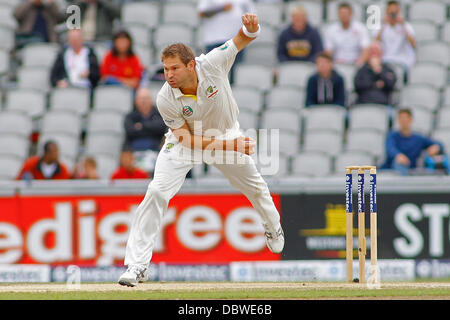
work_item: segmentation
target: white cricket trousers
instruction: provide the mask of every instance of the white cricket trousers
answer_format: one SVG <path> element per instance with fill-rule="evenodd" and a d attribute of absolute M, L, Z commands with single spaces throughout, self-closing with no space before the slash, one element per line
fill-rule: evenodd
<path fill-rule="evenodd" d="M 176 160 L 168 156 L 162 149 L 156 161 L 153 179 L 149 185 L 145 196 L 135 212 L 127 244 L 124 265 L 131 265 L 138 264 L 147 266 L 150 262 L 155 242 L 159 232 L 163 216 L 167 210 L 169 201 L 179 190 L 185 179 L 186 175 L 193 166 L 192 162 Z M 233 186 L 245 195 L 262 218 L 262 223 L 270 232 L 274 232 L 280 221 L 280 216 L 274 204 L 266 183 L 258 171 L 253 160 L 250 156 L 242 155 L 248 159 L 245 164 L 212 164 L 220 170 Z"/>

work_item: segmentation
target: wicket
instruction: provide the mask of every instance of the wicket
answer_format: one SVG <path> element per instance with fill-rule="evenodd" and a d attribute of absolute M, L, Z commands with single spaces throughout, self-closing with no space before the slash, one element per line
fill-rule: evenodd
<path fill-rule="evenodd" d="M 370 275 L 369 279 L 375 283 L 378 281 L 377 272 L 377 213 L 376 190 L 376 166 L 347 166 L 346 169 L 346 264 L 346 275 L 347 282 L 352 282 L 353 272 L 353 210 L 352 187 L 352 173 L 356 170 L 358 174 L 358 244 L 359 270 L 359 283 L 366 283 L 365 266 L 366 247 L 365 226 L 365 210 L 364 187 L 364 177 L 365 171 L 370 171 L 370 250 L 371 262 Z"/>

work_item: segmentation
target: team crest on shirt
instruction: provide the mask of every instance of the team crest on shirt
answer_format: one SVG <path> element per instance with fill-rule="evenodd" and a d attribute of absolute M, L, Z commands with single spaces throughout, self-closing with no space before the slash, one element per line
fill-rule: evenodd
<path fill-rule="evenodd" d="M 193 113 L 193 109 L 189 106 L 184 106 L 183 109 L 183 115 L 188 117 L 192 115 Z"/>
<path fill-rule="evenodd" d="M 218 90 L 215 85 L 211 85 L 207 88 L 206 93 L 207 97 L 210 98 L 215 95 L 218 91 Z"/>

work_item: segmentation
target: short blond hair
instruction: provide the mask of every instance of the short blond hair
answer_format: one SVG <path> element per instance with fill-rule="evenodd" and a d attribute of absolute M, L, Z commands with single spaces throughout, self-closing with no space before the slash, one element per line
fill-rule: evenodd
<path fill-rule="evenodd" d="M 195 56 L 191 48 L 190 48 L 184 44 L 180 43 L 177 43 L 170 45 L 164 49 L 161 55 L 161 61 L 163 62 L 164 59 L 168 57 L 173 57 L 178 56 L 183 63 L 187 66 L 187 64 L 191 61 L 195 59 Z"/>
<path fill-rule="evenodd" d="M 307 16 L 307 12 L 304 6 L 298 5 L 294 5 L 296 6 L 291 7 L 290 12 L 291 16 L 297 14 L 302 14 L 306 17 Z"/>

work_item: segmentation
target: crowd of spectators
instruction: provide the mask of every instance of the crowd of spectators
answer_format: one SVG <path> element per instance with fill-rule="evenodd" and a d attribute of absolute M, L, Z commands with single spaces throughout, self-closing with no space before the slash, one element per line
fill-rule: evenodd
<path fill-rule="evenodd" d="M 115 85 L 132 89 L 134 93 L 134 109 L 124 118 L 125 142 L 118 171 L 111 175 L 113 179 L 125 178 L 148 177 L 148 173 L 140 172 L 134 165 L 133 151 L 160 151 L 167 128 L 154 105 L 150 90 L 141 86 L 147 75 L 145 67 L 134 50 L 133 39 L 128 31 L 115 28 L 114 21 L 120 18 L 122 0 L 79 0 L 67 1 L 79 6 L 81 13 L 81 29 L 69 30 L 62 41 L 54 26 L 63 22 L 66 16 L 53 0 L 26 0 L 13 11 L 18 24 L 16 43 L 18 49 L 32 42 L 46 42 L 61 43 L 61 48 L 51 69 L 51 86 L 58 88 L 78 87 L 92 89 L 99 85 Z M 291 61 L 314 62 L 317 70 L 307 79 L 304 105 L 309 108 L 318 105 L 330 104 L 346 108 L 348 99 L 345 80 L 336 67 L 337 64 L 350 64 L 357 67 L 353 85 L 355 90 L 357 104 L 382 104 L 392 109 L 391 97 L 397 81 L 406 82 L 408 73 L 415 62 L 416 36 L 411 25 L 405 19 L 397 1 L 388 1 L 380 30 L 370 32 L 365 25 L 354 19 L 351 3 L 340 3 L 337 12 L 338 20 L 327 27 L 322 37 L 318 27 L 309 21 L 306 9 L 301 6 L 294 6 L 289 13 L 290 22 L 280 30 L 276 51 L 279 63 Z M 232 37 L 241 24 L 241 14 L 255 11 L 253 0 L 199 0 L 197 9 L 201 23 L 207 32 L 203 32 L 203 41 L 206 53 Z M 444 152 L 442 144 L 413 134 L 409 128 L 413 114 L 405 109 L 398 113 L 399 130 L 388 134 L 386 141 L 386 161 L 384 167 L 397 170 L 404 175 L 407 171 L 405 167 L 415 168 L 419 151 L 426 149 L 430 157 Z M 72 176 L 58 159 L 58 145 L 53 141 L 48 141 L 44 147 L 43 155 L 28 158 L 17 179 L 54 179 L 72 177 L 78 179 L 98 179 L 95 158 L 88 157 L 79 162 Z M 111 48 L 100 61 L 91 45 L 94 41 L 103 41 L 109 43 Z M 398 79 L 390 63 L 401 65 L 404 71 L 404 79 Z M 237 56 L 235 65 L 242 62 L 245 50 Z"/>

